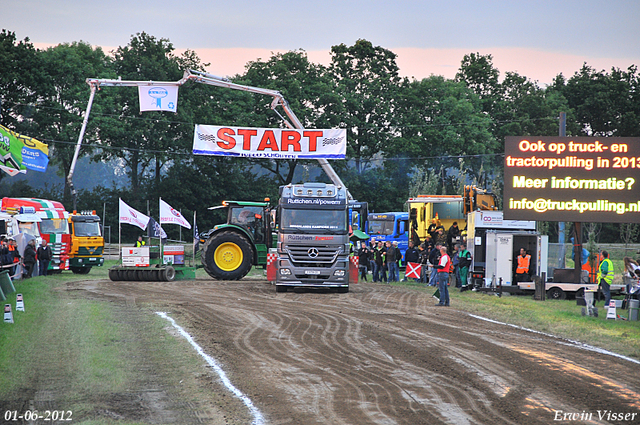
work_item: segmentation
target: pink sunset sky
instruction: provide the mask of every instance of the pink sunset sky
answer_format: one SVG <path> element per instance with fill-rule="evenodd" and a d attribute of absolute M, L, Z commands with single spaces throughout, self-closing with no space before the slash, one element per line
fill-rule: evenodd
<path fill-rule="evenodd" d="M 225 2 L 214 0 L 184 0 L 180 2 L 165 0 L 112 0 L 106 3 L 93 0 L 0 0 L 0 27 L 15 33 L 19 41 L 27 37 L 38 48 L 77 41 L 83 41 L 110 51 L 119 46 L 126 46 L 134 34 L 142 32 L 169 40 L 179 53 L 187 49 L 194 50 L 203 61 L 211 63 L 208 71 L 214 75 L 227 76 L 243 73 L 247 62 L 259 59 L 267 60 L 273 53 L 304 49 L 313 63 L 329 64 L 331 46 L 340 44 L 353 45 L 359 38 L 395 52 L 401 75 L 421 79 L 434 74 L 453 79 L 465 53 L 492 54 L 494 66 L 502 73 L 515 72 L 537 82 L 542 88 L 560 73 L 569 78 L 586 63 L 597 70 L 609 71 L 613 67 L 624 69 L 640 63 L 640 1 L 632 0 L 483 0 L 373 0 L 281 0 L 277 3 L 252 0 Z"/>

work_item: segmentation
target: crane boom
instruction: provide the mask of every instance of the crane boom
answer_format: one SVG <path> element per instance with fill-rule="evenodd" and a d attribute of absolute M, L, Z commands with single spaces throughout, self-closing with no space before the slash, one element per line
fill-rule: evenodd
<path fill-rule="evenodd" d="M 226 78 L 199 71 L 189 69 L 184 72 L 182 80 L 174 82 L 142 81 L 138 81 L 115 79 L 87 79 L 91 92 L 78 141 L 68 176 L 67 181 L 72 193 L 74 210 L 76 209 L 76 193 L 72 180 L 74 171 L 89 117 L 96 90 L 101 86 L 110 87 L 137 87 L 154 85 L 171 86 L 180 86 L 190 80 L 199 83 L 259 94 L 273 97 L 271 107 L 281 118 L 289 129 L 305 129 L 284 97 L 279 91 L 237 84 Z M 334 185 L 341 187 L 346 187 L 326 158 L 318 158 L 317 160 Z M 282 107 L 289 120 L 285 119 L 277 110 L 278 106 Z M 349 199 L 353 199 L 351 194 L 347 191 Z"/>

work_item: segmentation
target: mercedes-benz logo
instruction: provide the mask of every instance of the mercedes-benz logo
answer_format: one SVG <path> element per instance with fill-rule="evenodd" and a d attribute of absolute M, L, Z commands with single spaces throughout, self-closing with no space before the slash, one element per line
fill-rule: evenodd
<path fill-rule="evenodd" d="M 311 258 L 315 258 L 318 257 L 319 253 L 318 249 L 316 248 L 311 248 L 306 252 L 308 252 L 308 256 Z"/>

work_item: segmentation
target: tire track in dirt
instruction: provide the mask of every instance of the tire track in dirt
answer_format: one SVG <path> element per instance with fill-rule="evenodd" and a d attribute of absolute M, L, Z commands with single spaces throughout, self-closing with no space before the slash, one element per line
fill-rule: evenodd
<path fill-rule="evenodd" d="M 637 401 L 640 378 L 629 374 L 629 364 L 623 360 L 583 350 L 551 337 L 472 319 L 460 311 L 433 307 L 432 287 L 426 291 L 378 284 L 354 284 L 349 294 L 304 291 L 276 294 L 272 286 L 259 282 L 229 283 L 197 280 L 171 283 L 101 282 L 86 290 L 104 295 L 135 298 L 136 305 L 168 309 L 176 320 L 195 338 L 208 354 L 219 360 L 236 386 L 251 398 L 272 423 L 390 424 L 455 423 L 535 424 L 553 422 L 554 411 L 578 412 L 602 409 L 626 412 L 640 412 Z"/>

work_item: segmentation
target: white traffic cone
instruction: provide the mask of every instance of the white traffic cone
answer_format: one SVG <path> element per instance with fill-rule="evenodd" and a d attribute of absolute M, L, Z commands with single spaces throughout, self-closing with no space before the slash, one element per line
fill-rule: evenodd
<path fill-rule="evenodd" d="M 607 310 L 607 314 L 606 319 L 612 319 L 616 320 L 617 318 L 616 305 L 615 300 L 610 300 L 610 302 L 609 306 Z"/>
<path fill-rule="evenodd" d="M 22 294 L 17 294 L 16 297 L 16 311 L 20 311 L 24 312 L 25 311 L 24 306 L 23 298 Z"/>
<path fill-rule="evenodd" d="M 9 304 L 5 304 L 4 311 L 4 323 L 14 323 L 11 307 L 11 305 Z"/>

